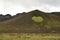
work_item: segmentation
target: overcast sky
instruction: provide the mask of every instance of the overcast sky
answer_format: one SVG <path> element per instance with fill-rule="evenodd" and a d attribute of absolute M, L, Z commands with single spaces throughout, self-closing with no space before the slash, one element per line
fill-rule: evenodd
<path fill-rule="evenodd" d="M 60 0 L 0 0 L 0 14 L 5 14 L 3 15 L 7 14 L 11 14 L 14 15 L 18 13 L 31 11 L 32 10 L 38 9 L 42 11 L 47 12 L 60 11 Z"/>

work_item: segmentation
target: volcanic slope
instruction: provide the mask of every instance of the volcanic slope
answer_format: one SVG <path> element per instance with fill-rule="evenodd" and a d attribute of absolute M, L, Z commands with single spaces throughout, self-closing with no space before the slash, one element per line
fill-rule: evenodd
<path fill-rule="evenodd" d="M 33 32 L 37 33 L 42 32 L 49 32 L 53 29 L 51 28 L 60 27 L 60 17 L 54 14 L 50 13 L 45 13 L 41 11 L 37 10 L 32 10 L 34 11 L 31 11 L 27 13 L 20 14 L 14 18 L 0 23 L 0 29 L 1 27 L 0 32 L 26 32 L 30 33 Z M 38 17 L 39 16 L 43 18 L 44 19 L 43 22 L 39 22 L 38 24 L 38 22 L 34 22 L 32 19 L 33 15 L 34 16 Z"/>

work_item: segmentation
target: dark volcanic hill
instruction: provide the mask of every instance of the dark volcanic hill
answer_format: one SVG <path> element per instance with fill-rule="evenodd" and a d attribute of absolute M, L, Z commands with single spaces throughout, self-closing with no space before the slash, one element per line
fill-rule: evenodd
<path fill-rule="evenodd" d="M 59 16 L 60 16 L 60 12 L 53 12 L 51 13 Z"/>
<path fill-rule="evenodd" d="M 12 18 L 13 17 L 9 14 L 5 15 L 0 14 L 0 22 L 8 20 Z"/>
<path fill-rule="evenodd" d="M 18 13 L 16 17 L 15 15 L 15 17 L 11 19 L 0 23 L 1 28 L 0 32 L 29 32 L 29 33 L 33 32 L 37 33 L 42 32 L 60 32 L 57 30 L 60 30 L 59 27 L 60 29 L 60 17 L 59 16 L 52 13 L 45 13 L 41 11 L 37 10 L 32 10 L 34 11 L 31 11 L 27 13 L 23 12 L 25 13 L 20 14 Z M 34 16 L 40 16 L 45 20 L 42 22 L 38 23 L 33 21 L 32 18 Z"/>

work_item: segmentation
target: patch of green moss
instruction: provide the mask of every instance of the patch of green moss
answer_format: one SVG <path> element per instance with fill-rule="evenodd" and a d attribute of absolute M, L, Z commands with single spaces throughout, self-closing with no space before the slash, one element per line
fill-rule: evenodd
<path fill-rule="evenodd" d="M 43 17 L 39 16 L 33 16 L 32 19 L 34 22 L 42 22 L 44 20 Z"/>

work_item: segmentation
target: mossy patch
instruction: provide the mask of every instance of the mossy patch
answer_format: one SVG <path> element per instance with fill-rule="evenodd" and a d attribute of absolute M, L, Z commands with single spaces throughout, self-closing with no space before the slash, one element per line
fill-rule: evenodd
<path fill-rule="evenodd" d="M 42 22 L 44 20 L 43 17 L 39 16 L 33 16 L 32 19 L 34 22 Z"/>

